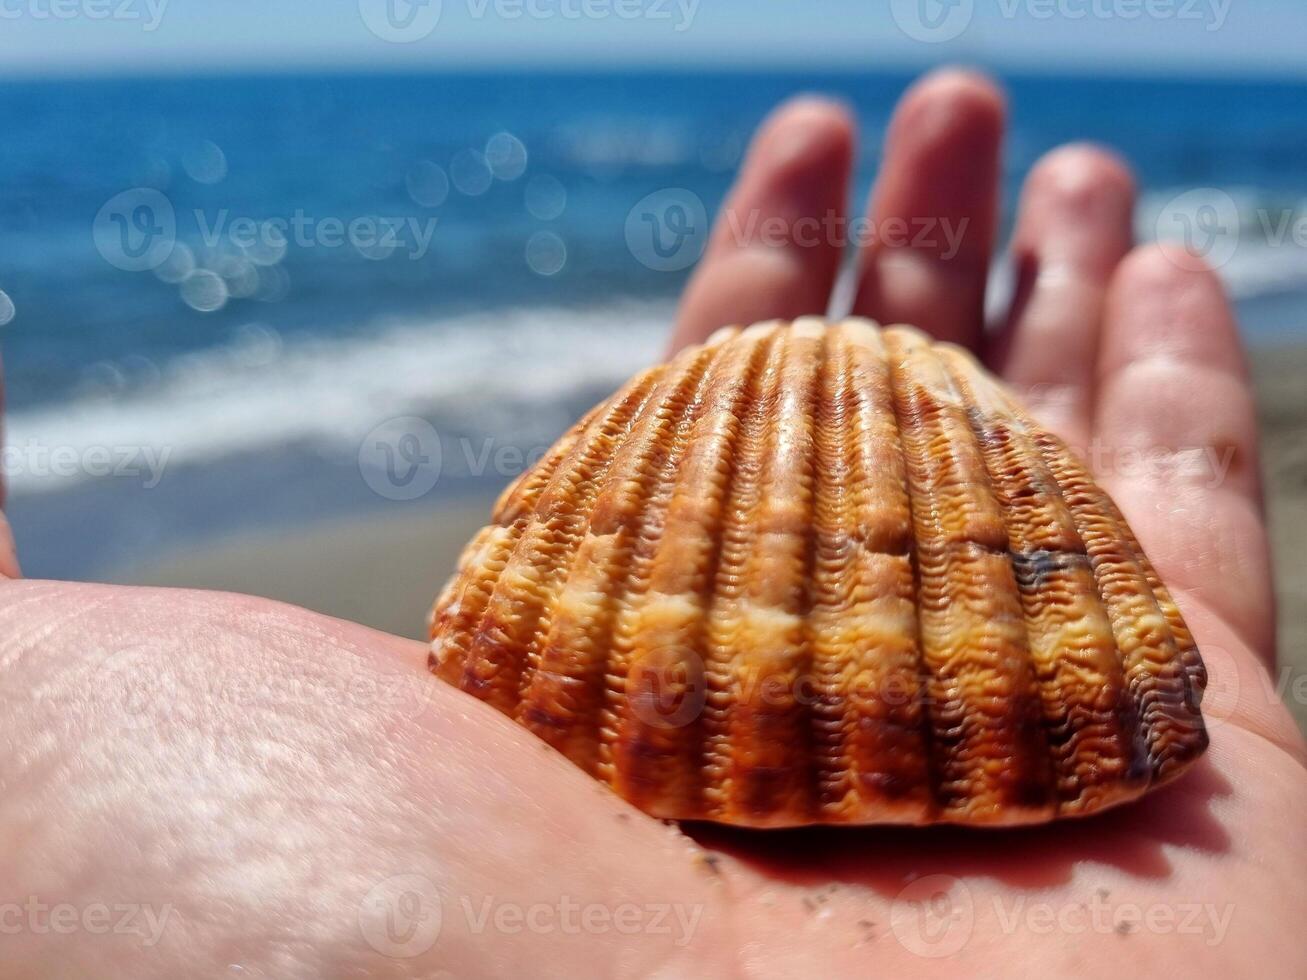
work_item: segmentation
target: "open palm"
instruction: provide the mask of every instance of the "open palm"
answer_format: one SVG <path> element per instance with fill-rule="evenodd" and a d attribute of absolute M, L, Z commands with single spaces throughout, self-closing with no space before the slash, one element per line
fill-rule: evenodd
<path fill-rule="evenodd" d="M 1031 408 L 1094 465 L 1177 599 L 1209 666 L 1210 753 L 1188 776 L 1137 804 L 1083 821 L 1009 831 L 872 829 L 753 832 L 665 825 L 634 810 L 492 709 L 429 678 L 424 645 L 262 600 L 223 594 L 22 581 L 9 551 L 0 596 L 0 976 L 761 976 L 1213 973 L 1304 976 L 1307 964 L 1296 928 L 1307 906 L 1300 814 L 1307 810 L 1304 745 L 1275 694 L 1272 602 L 1251 400 L 1234 319 L 1215 277 L 1184 252 L 1153 246 L 1131 250 L 1132 181 L 1124 166 L 1098 149 L 1068 146 L 1045 157 L 1026 182 L 1013 248 L 1020 276 L 1011 313 L 997 335 L 982 334 L 982 306 L 995 224 L 1002 99 L 985 79 L 949 71 L 926 78 L 905 95 L 892 126 L 868 222 L 851 226 L 845 212 L 853 133 L 842 109 L 809 99 L 782 106 L 760 132 L 681 308 L 673 346 L 697 342 L 718 325 L 825 311 L 847 239 L 865 235 L 853 312 L 888 322 L 905 321 L 975 350 L 1026 394 Z"/>

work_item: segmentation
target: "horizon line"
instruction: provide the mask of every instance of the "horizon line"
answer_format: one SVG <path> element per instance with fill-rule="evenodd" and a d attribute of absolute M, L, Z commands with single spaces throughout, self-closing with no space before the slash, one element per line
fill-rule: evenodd
<path fill-rule="evenodd" d="M 820 64 L 793 58 L 759 66 L 753 58 L 693 61 L 646 58 L 600 59 L 579 66 L 562 55 L 529 62 L 484 58 L 444 59 L 438 62 L 415 59 L 384 63 L 358 58 L 304 58 L 273 65 L 253 60 L 232 62 L 156 61 L 153 66 L 103 61 L 78 65 L 18 64 L 0 61 L 0 81 L 59 81 L 196 77 L 269 77 L 295 75 L 364 75 L 377 76 L 467 73 L 505 76 L 538 73 L 577 75 L 606 74 L 754 74 L 866 75 L 916 73 L 950 65 L 976 68 L 994 74 L 1060 78 L 1101 77 L 1163 81 L 1190 81 L 1307 82 L 1307 64 L 1204 63 L 1200 72 L 1190 63 L 1179 61 L 1124 62 L 1114 59 L 1086 59 L 1070 65 L 1017 57 L 990 59 L 971 57 L 929 60 L 894 57 L 827 58 Z"/>

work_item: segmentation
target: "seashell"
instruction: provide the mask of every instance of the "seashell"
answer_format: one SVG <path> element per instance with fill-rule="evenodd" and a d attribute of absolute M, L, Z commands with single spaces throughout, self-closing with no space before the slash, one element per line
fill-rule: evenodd
<path fill-rule="evenodd" d="M 1064 445 L 1033 422 L 1004 388 L 960 349 L 932 342 L 912 328 L 807 319 L 721 330 L 705 344 L 638 375 L 583 419 L 499 499 L 490 524 L 472 540 L 432 613 L 431 667 L 439 676 L 505 713 L 651 816 L 754 826 L 872 823 L 1014 825 L 1087 814 L 1130 800 L 1178 775 L 1201 755 L 1208 741 L 1198 706 L 1205 683 L 1203 664 L 1182 618 L 1115 505 Z"/>

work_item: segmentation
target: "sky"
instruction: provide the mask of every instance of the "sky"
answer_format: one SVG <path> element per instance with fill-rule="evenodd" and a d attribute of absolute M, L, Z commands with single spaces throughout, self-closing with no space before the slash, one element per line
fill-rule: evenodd
<path fill-rule="evenodd" d="M 1142 72 L 1194 76 L 1238 74 L 1307 76 L 1307 4 L 1300 0 L 0 0 L 0 75 L 264 71 L 566 67 L 883 68 L 916 67 L 948 61 L 1039 71 Z"/>

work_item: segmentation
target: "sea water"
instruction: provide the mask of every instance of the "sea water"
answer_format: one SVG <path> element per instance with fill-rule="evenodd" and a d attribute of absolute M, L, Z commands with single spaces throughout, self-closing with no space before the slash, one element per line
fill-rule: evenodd
<path fill-rule="evenodd" d="M 861 203 L 873 176 L 889 111 L 911 76 L 890 74 L 453 74 L 94 79 L 7 82 L 0 87 L 0 283 L 8 442 L 3 464 L 28 575 L 95 575 L 216 534 L 374 509 L 423 506 L 503 485 L 591 403 L 662 350 L 674 303 L 702 243 L 703 219 L 719 205 L 755 126 L 780 99 L 798 92 L 824 92 L 849 102 L 862 126 L 853 201 Z M 1210 244 L 1254 345 L 1302 340 L 1307 319 L 1307 84 L 1240 80 L 1006 77 L 1013 113 L 1003 182 L 1008 227 L 1021 176 L 1040 154 L 1068 139 L 1098 140 L 1130 158 L 1141 183 L 1139 237 L 1180 230 Z M 439 453 L 438 479 L 409 485 L 376 471 L 430 457 Z"/>

